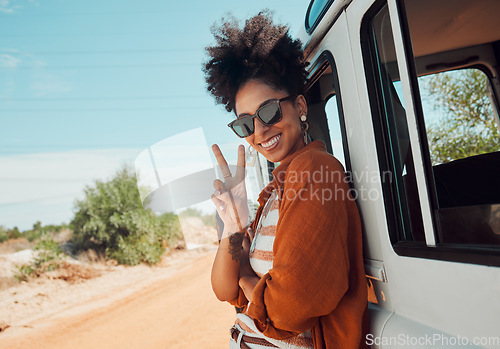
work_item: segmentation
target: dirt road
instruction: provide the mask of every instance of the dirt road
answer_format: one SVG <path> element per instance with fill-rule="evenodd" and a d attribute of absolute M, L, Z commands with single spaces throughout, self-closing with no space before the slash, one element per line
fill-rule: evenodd
<path fill-rule="evenodd" d="M 228 348 L 228 334 L 235 317 L 234 309 L 226 303 L 221 303 L 215 298 L 210 285 L 210 270 L 215 251 L 208 251 L 200 254 L 191 259 L 187 265 L 177 270 L 168 277 L 158 280 L 134 284 L 125 290 L 117 289 L 82 303 L 73 305 L 55 314 L 35 320 L 22 326 L 13 327 L 0 334 L 0 348 L 69 348 L 73 349 L 84 348 Z"/>

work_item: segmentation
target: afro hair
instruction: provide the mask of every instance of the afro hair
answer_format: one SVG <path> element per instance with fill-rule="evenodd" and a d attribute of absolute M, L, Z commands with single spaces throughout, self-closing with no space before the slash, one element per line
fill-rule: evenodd
<path fill-rule="evenodd" d="M 211 29 L 216 41 L 216 45 L 205 47 L 210 59 L 204 65 L 204 70 L 207 86 L 207 90 L 214 96 L 217 103 L 223 104 L 228 112 L 233 111 L 235 106 L 235 96 L 241 86 L 251 79 L 258 79 L 276 89 L 284 90 L 291 95 L 303 94 L 307 76 L 306 65 L 303 61 L 303 53 L 301 41 L 290 37 L 287 26 L 274 25 L 269 11 L 265 10 L 245 22 L 244 28 L 240 29 L 238 21 L 232 16 L 228 19 L 223 18 L 220 28 L 214 25 Z"/>

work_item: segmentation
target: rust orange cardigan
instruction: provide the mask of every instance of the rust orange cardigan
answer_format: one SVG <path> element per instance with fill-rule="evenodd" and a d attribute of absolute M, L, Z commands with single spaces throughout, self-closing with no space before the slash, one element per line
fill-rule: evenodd
<path fill-rule="evenodd" d="M 237 307 L 246 306 L 247 313 L 254 321 L 258 329 L 269 338 L 285 339 L 311 329 L 315 348 L 336 348 L 344 349 L 364 347 L 367 324 L 367 287 L 363 265 L 360 216 L 355 203 L 348 195 L 349 188 L 342 165 L 334 157 L 327 153 L 323 142 L 316 141 L 284 159 L 273 172 L 274 179 L 262 192 L 259 197 L 260 206 L 251 227 L 255 229 L 264 205 L 273 189 L 277 189 L 280 195 L 279 216 L 273 250 L 273 268 L 259 281 L 252 294 L 253 301 L 249 304 L 241 288 L 238 298 L 230 302 Z"/>

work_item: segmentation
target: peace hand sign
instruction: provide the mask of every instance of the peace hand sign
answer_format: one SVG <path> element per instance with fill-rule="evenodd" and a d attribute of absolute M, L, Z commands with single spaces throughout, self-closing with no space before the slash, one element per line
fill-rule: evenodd
<path fill-rule="evenodd" d="M 249 214 L 245 181 L 245 149 L 243 145 L 238 146 L 238 155 L 236 173 L 232 176 L 228 165 L 218 145 L 214 144 L 212 149 L 220 168 L 225 181 L 215 180 L 213 184 L 215 191 L 212 196 L 212 200 L 216 206 L 217 211 L 219 215 L 224 223 L 224 230 L 223 237 L 242 230 L 247 225 Z"/>

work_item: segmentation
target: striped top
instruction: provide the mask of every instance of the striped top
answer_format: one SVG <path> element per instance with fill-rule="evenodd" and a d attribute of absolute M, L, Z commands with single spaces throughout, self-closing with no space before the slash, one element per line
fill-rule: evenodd
<path fill-rule="evenodd" d="M 255 273 L 261 278 L 273 268 L 273 247 L 279 215 L 279 200 L 276 190 L 273 191 L 265 205 L 256 230 L 254 238 L 251 245 L 249 254 L 250 264 Z M 262 338 L 280 348 L 300 349 L 313 348 L 313 342 L 310 330 L 291 338 L 284 340 L 278 340 L 264 336 L 256 327 L 252 318 L 243 313 L 237 315 L 236 324 L 244 331 L 247 336 Z M 266 348 L 261 345 L 250 343 L 246 343 L 251 349 Z"/>

